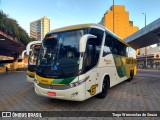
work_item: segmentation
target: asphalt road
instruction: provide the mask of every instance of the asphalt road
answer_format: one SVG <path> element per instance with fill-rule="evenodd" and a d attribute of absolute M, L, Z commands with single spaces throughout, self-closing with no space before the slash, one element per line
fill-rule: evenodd
<path fill-rule="evenodd" d="M 116 86 L 109 89 L 107 97 L 104 99 L 99 99 L 95 97 L 94 97 L 82 102 L 77 102 L 61 100 L 51 99 L 45 97 L 39 96 L 34 92 L 34 87 L 32 83 L 30 83 L 26 82 L 26 72 L 10 72 L 6 75 L 0 75 L 0 111 L 160 111 L 160 71 L 150 70 L 152 71 L 146 70 L 138 70 L 137 74 L 133 81 L 129 82 L 124 82 L 117 85 Z M 111 117 L 113 118 L 87 118 L 91 120 L 104 119 L 124 119 L 128 120 L 129 119 L 134 119 L 125 117 L 121 118 Z M 160 118 L 144 117 L 145 118 L 139 117 L 134 118 L 137 119 L 150 119 L 148 120 L 160 119 Z M 84 120 L 87 119 L 82 117 L 78 118 L 70 118 L 62 117 L 60 118 L 53 118 L 56 119 L 82 119 Z M 52 118 L 42 118 L 45 119 L 54 119 Z"/>

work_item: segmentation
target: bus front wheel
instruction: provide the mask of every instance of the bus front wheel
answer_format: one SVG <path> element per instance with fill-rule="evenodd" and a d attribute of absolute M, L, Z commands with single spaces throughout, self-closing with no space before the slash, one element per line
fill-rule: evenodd
<path fill-rule="evenodd" d="M 107 77 L 105 77 L 103 81 L 102 88 L 102 92 L 97 95 L 96 97 L 101 98 L 105 98 L 106 97 L 109 86 L 109 78 Z"/>

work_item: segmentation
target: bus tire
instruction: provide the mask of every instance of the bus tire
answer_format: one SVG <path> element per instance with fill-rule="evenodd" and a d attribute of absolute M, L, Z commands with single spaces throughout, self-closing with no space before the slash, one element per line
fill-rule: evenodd
<path fill-rule="evenodd" d="M 106 76 L 103 81 L 102 88 L 102 92 L 97 95 L 96 97 L 98 98 L 102 98 L 102 99 L 106 97 L 107 96 L 107 92 L 109 87 L 109 78 L 110 77 Z"/>
<path fill-rule="evenodd" d="M 134 70 L 131 70 L 130 73 L 130 78 L 128 80 L 129 82 L 133 80 L 134 74 Z"/>

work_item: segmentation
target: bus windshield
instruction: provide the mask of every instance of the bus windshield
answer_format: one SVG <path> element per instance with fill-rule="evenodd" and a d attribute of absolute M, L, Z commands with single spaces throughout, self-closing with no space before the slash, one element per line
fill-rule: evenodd
<path fill-rule="evenodd" d="M 30 53 L 29 58 L 28 65 L 36 65 L 38 55 L 40 47 L 41 46 L 37 46 L 35 49 L 34 47 Z"/>
<path fill-rule="evenodd" d="M 64 32 L 54 33 L 47 35 L 43 41 L 38 60 L 37 73 L 39 75 L 44 76 L 42 77 L 59 78 L 70 77 L 75 76 L 78 74 L 79 70 L 79 59 L 80 55 L 79 50 L 79 42 L 81 37 L 85 34 L 86 34 L 86 29 L 82 29 L 78 30 L 66 31 Z"/>

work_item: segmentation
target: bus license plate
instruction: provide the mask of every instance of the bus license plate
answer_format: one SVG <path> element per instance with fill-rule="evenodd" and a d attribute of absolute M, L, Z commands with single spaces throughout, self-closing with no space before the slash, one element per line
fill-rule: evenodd
<path fill-rule="evenodd" d="M 47 95 L 50 96 L 56 96 L 56 93 L 54 92 L 47 92 Z"/>

